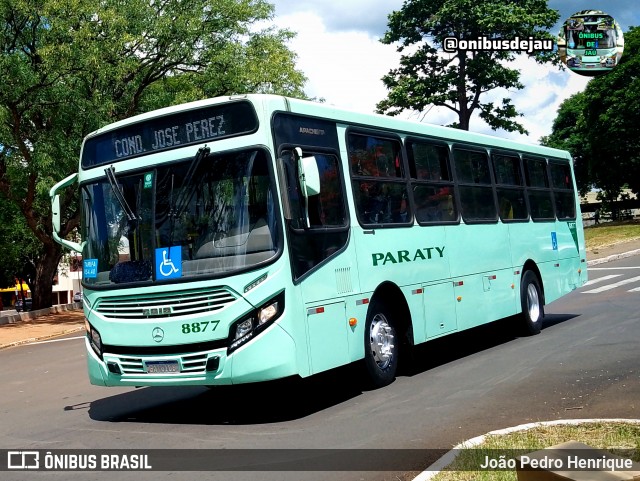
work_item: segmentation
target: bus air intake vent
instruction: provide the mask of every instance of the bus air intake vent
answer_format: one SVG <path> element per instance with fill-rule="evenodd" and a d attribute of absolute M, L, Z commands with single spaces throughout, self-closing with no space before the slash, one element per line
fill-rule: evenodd
<path fill-rule="evenodd" d="M 155 319 L 177 317 L 218 311 L 233 303 L 236 299 L 235 295 L 225 288 L 205 289 L 195 289 L 180 291 L 149 294 L 135 296 L 119 296 L 106 298 L 99 301 L 95 309 L 97 313 L 108 319 Z"/>
<path fill-rule="evenodd" d="M 344 268 L 338 268 L 335 270 L 337 290 L 337 294 L 344 294 L 353 292 L 353 289 L 351 281 L 351 275 L 349 266 Z"/>

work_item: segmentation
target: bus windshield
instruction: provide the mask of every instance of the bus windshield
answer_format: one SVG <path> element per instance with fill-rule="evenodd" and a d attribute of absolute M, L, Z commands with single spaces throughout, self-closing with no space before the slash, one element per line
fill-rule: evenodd
<path fill-rule="evenodd" d="M 616 33 L 615 29 L 606 29 L 608 30 L 599 29 L 597 25 L 585 25 L 583 30 L 567 30 L 567 44 L 570 49 L 585 49 L 589 48 L 592 43 L 595 49 L 607 49 L 616 48 Z"/>
<path fill-rule="evenodd" d="M 99 181 L 83 185 L 81 189 L 83 205 L 83 237 L 86 241 L 83 256 L 92 268 L 85 273 L 85 282 L 94 286 L 143 284 L 226 274 L 265 262 L 276 255 L 278 247 L 278 229 L 275 210 L 274 180 L 270 178 L 267 153 L 260 148 L 221 154 L 209 154 L 201 149 L 195 157 L 133 173 L 119 173 L 110 166 L 106 177 Z"/>

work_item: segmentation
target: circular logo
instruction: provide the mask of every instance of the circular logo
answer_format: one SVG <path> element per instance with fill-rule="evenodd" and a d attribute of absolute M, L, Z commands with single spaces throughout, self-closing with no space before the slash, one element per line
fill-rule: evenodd
<path fill-rule="evenodd" d="M 152 331 L 152 337 L 155 342 L 160 343 L 164 338 L 164 330 L 159 327 L 155 327 Z"/>
<path fill-rule="evenodd" d="M 566 19 L 558 35 L 558 52 L 563 63 L 572 71 L 584 76 L 596 76 L 610 72 L 619 62 L 624 49 L 624 40 L 621 28 L 616 20 L 609 15 L 599 10 L 584 10 L 578 12 Z"/>

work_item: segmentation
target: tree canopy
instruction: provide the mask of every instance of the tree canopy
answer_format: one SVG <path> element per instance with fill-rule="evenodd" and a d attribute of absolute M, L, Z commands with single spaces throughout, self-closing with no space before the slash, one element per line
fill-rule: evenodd
<path fill-rule="evenodd" d="M 293 33 L 264 26 L 273 15 L 274 7 L 264 0 L 63 0 L 0 0 L 0 198 L 4 204 L 0 210 L 18 212 L 14 227 L 24 226 L 40 248 L 32 260 L 35 270 L 33 290 L 35 307 L 51 306 L 51 285 L 62 251 L 52 238 L 51 209 L 48 192 L 52 184 L 77 170 L 80 146 L 84 136 L 105 124 L 152 109 L 202 98 L 251 92 L 284 94 L 302 98 L 305 76 L 295 68 L 295 56 L 286 45 Z M 63 219 L 61 236 L 69 235 L 79 224 L 77 194 L 67 188 L 62 199 Z M 14 255 L 3 242 L 0 247 L 1 256 Z"/>
<path fill-rule="evenodd" d="M 377 108 L 380 113 L 395 115 L 407 109 L 423 112 L 430 105 L 447 107 L 458 115 L 458 121 L 453 125 L 468 131 L 471 115 L 476 111 L 491 128 L 527 133 L 515 119 L 520 115 L 509 98 L 504 98 L 497 106 L 492 102 L 482 102 L 483 94 L 496 89 L 523 89 L 519 71 L 505 65 L 515 59 L 515 52 L 506 50 L 460 50 L 451 54 L 443 53 L 446 38 L 453 37 L 464 40 L 476 40 L 480 37 L 497 40 L 527 39 L 552 40 L 552 35 L 546 30 L 555 24 L 559 17 L 558 11 L 548 9 L 546 0 L 405 0 L 402 8 L 389 14 L 388 29 L 381 41 L 386 44 L 399 43 L 398 52 L 408 52 L 402 55 L 399 68 L 391 70 L 382 80 L 389 91 L 387 98 L 378 103 Z M 540 62 L 550 61 L 557 63 L 558 59 L 549 51 L 535 51 L 528 54 Z"/>
<path fill-rule="evenodd" d="M 602 189 L 605 199 L 611 201 L 617 199 L 622 189 L 627 186 L 636 194 L 640 193 L 640 102 L 640 28 L 632 27 L 625 35 L 625 49 L 618 65 L 605 75 L 591 79 L 584 91 L 570 97 L 561 104 L 550 135 L 540 140 L 544 144 L 569 150 L 576 160 L 576 178 L 580 189 L 585 192 L 594 187 Z"/>

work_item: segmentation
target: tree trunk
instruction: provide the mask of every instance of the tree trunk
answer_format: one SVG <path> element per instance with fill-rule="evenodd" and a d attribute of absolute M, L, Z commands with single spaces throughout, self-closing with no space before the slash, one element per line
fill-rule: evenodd
<path fill-rule="evenodd" d="M 54 242 L 44 244 L 43 250 L 43 254 L 36 267 L 36 275 L 34 285 L 35 290 L 32 294 L 33 300 L 33 309 L 40 309 L 52 306 L 52 292 L 53 280 L 57 272 L 58 264 L 62 256 L 62 246 Z"/>

